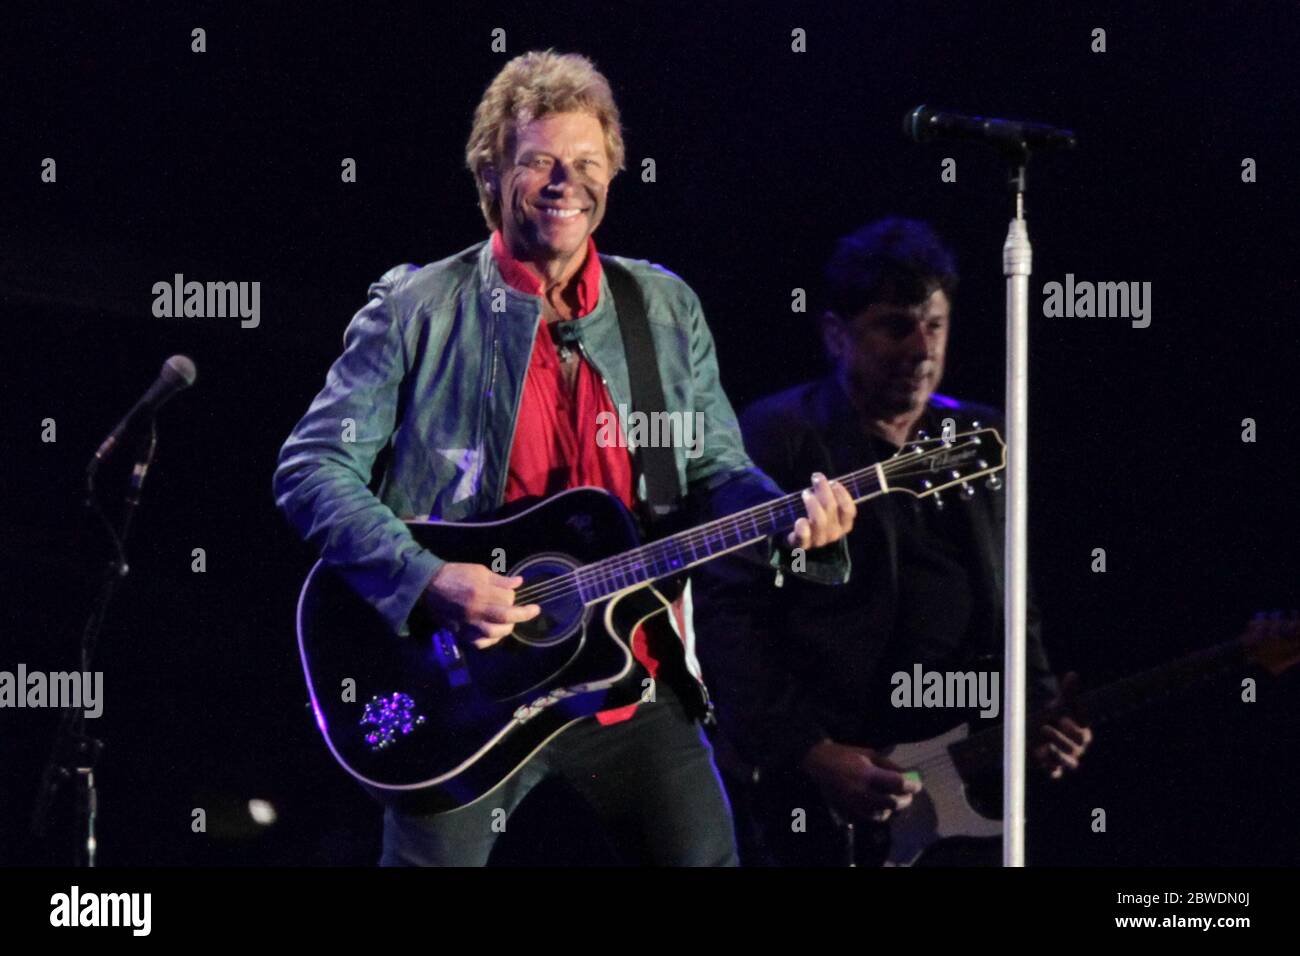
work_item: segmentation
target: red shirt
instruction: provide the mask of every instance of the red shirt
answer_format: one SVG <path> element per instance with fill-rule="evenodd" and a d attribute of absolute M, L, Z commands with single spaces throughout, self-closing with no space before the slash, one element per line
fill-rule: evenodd
<path fill-rule="evenodd" d="M 524 384 L 508 467 L 505 502 L 527 497 L 551 495 L 572 487 L 597 486 L 614 494 L 631 510 L 634 506 L 634 482 L 631 458 L 626 447 L 597 443 L 598 422 L 608 420 L 602 413 L 611 413 L 618 422 L 617 410 L 602 380 L 584 356 L 579 361 L 573 388 L 570 392 L 546 323 L 539 326 Z M 543 281 L 509 253 L 498 230 L 492 235 L 492 252 L 503 278 L 517 291 L 541 297 L 544 292 Z M 590 314 L 598 303 L 602 269 L 593 238 L 589 237 L 586 261 L 577 277 L 578 319 Z M 660 663 L 650 654 L 643 628 L 638 628 L 632 636 L 632 652 L 654 678 Z M 597 719 L 603 724 L 617 723 L 634 715 L 636 704 L 597 713 Z"/>
<path fill-rule="evenodd" d="M 630 509 L 634 507 L 632 462 L 626 448 L 598 444 L 599 422 L 608 420 L 606 412 L 618 421 L 617 410 L 598 374 L 585 358 L 578 363 L 573 390 L 566 387 L 563 371 L 545 321 L 538 328 L 524 385 L 508 468 L 505 496 L 506 503 L 523 497 L 551 495 L 566 489 L 588 485 L 603 488 L 616 495 Z M 493 234 L 493 252 L 504 279 L 520 292 L 542 296 L 543 282 L 508 253 L 498 231 Z M 589 237 L 587 258 L 578 277 L 578 319 L 591 313 L 598 302 L 601 268 L 593 239 Z"/>

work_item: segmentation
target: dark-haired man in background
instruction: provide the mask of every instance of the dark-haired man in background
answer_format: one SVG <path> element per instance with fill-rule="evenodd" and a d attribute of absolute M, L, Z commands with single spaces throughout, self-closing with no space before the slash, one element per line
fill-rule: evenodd
<path fill-rule="evenodd" d="M 755 587 L 760 570 L 734 559 L 705 568 L 697 601 L 701 660 L 718 702 L 723 754 L 731 752 L 731 786 L 739 814 L 750 817 L 759 838 L 750 848 L 783 865 L 809 865 L 879 861 L 888 837 L 883 825 L 891 813 L 908 806 L 922 786 L 876 752 L 884 746 L 936 736 L 967 717 L 950 709 L 904 709 L 891 705 L 891 675 L 900 672 L 998 671 L 1003 631 L 1003 496 L 997 481 L 973 483 L 974 495 L 948 494 L 940 501 L 890 493 L 863 504 L 849 542 L 853 579 L 842 589 L 815 588 L 791 574 L 782 590 Z M 834 369 L 827 377 L 761 400 L 740 417 L 745 443 L 756 464 L 783 486 L 795 486 L 810 468 L 838 476 L 886 459 L 921 434 L 959 433 L 1002 422 L 996 411 L 936 394 L 945 366 L 951 304 L 957 278 L 953 257 L 924 222 L 886 218 L 840 240 L 826 270 L 822 339 Z M 1039 728 L 1033 749 L 1036 762 L 1054 778 L 1076 767 L 1092 733 L 1059 713 Z M 1028 629 L 1030 705 L 1053 704 L 1062 694 L 1043 653 L 1037 611 L 1031 604 Z"/>

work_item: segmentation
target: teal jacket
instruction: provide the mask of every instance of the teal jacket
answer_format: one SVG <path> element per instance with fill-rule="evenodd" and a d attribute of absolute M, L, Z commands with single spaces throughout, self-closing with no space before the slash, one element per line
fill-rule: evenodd
<path fill-rule="evenodd" d="M 518 292 L 503 279 L 486 240 L 448 258 L 419 268 L 409 264 L 394 267 L 369 288 L 369 302 L 354 316 L 344 335 L 344 351 L 328 372 L 325 384 L 283 446 L 273 481 L 275 501 L 297 531 L 383 616 L 394 633 L 407 633 L 407 619 L 428 582 L 445 562 L 416 543 L 402 519 L 464 520 L 502 505 L 521 395 L 541 314 L 541 297 Z M 668 412 L 703 413 L 703 440 L 695 449 L 674 449 L 680 490 L 702 518 L 726 514 L 783 493 L 747 456 L 733 410 L 720 385 L 713 341 L 696 295 L 685 282 L 667 270 L 644 261 L 612 257 L 633 273 L 644 299 Z M 574 323 L 582 352 L 600 376 L 616 407 L 631 407 L 630 388 L 619 324 L 604 274 L 596 310 Z M 848 576 L 844 550 L 808 556 L 806 576 L 837 583 Z M 387 448 L 391 455 L 376 494 L 370 490 L 376 458 Z M 770 542 L 763 558 L 779 568 L 789 557 Z M 698 678 L 691 634 L 683 634 L 688 663 Z M 636 494 L 644 502 L 644 481 L 638 476 Z"/>

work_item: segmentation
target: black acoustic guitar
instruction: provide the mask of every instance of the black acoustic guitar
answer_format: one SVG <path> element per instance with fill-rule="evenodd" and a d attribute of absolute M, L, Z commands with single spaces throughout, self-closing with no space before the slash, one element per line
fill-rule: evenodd
<path fill-rule="evenodd" d="M 539 616 L 516 627 L 510 637 L 484 650 L 414 613 L 408 637 L 397 637 L 372 607 L 323 562 L 316 563 L 303 587 L 298 610 L 299 647 L 315 718 L 331 752 L 344 769 L 382 800 L 434 810 L 468 805 L 504 780 L 569 723 L 598 712 L 640 701 L 648 676 L 631 652 L 631 636 L 640 625 L 666 621 L 672 588 L 689 568 L 790 529 L 805 512 L 800 495 L 789 495 L 642 545 L 631 516 L 619 500 L 600 489 L 582 488 L 559 493 L 508 516 L 472 522 L 407 522 L 417 542 L 448 561 L 483 564 L 525 581 L 515 593 L 518 604 L 540 604 Z M 838 479 L 857 502 L 896 490 L 924 497 L 958 485 L 962 494 L 974 494 L 969 482 L 1003 469 L 1006 448 L 994 429 L 913 443 L 886 461 Z"/>

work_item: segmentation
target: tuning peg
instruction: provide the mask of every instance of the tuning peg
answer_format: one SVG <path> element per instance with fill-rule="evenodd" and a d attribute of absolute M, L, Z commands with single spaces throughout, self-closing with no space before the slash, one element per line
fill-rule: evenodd
<path fill-rule="evenodd" d="M 928 432 L 923 429 L 919 429 L 917 433 L 917 437 L 919 441 L 923 441 L 928 440 Z"/>
<path fill-rule="evenodd" d="M 979 430 L 981 427 L 981 423 L 977 420 L 973 420 L 971 423 L 971 428 L 974 430 Z"/>
<path fill-rule="evenodd" d="M 922 484 L 925 491 L 926 495 L 932 497 L 934 501 L 937 510 L 942 510 L 944 506 L 941 496 L 938 492 L 930 492 L 933 487 L 932 482 L 927 479 L 923 479 Z"/>
<path fill-rule="evenodd" d="M 975 490 L 968 482 L 964 481 L 961 483 L 962 495 L 968 499 L 973 498 L 975 494 Z"/>

